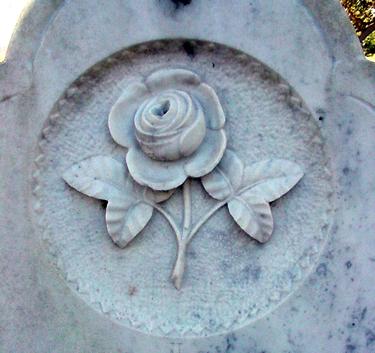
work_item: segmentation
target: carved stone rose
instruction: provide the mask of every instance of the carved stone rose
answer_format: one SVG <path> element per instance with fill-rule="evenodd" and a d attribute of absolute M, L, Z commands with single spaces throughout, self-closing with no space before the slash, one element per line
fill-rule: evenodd
<path fill-rule="evenodd" d="M 168 190 L 181 186 L 188 177 L 201 177 L 211 172 L 217 165 L 223 156 L 227 142 L 224 130 L 225 116 L 218 98 L 214 90 L 208 85 L 202 82 L 198 75 L 185 69 L 162 69 L 151 74 L 144 81 L 130 83 L 123 94 L 112 108 L 109 118 L 109 127 L 111 135 L 116 142 L 128 149 L 126 160 L 130 174 L 139 184 L 148 186 L 155 190 Z"/>
<path fill-rule="evenodd" d="M 143 80 L 129 84 L 109 113 L 109 129 L 114 141 L 128 149 L 125 164 L 109 156 L 93 156 L 74 165 L 64 173 L 63 177 L 69 185 L 88 196 L 108 201 L 106 212 L 107 231 L 114 243 L 122 248 L 127 246 L 144 228 L 150 221 L 155 209 L 163 216 L 175 234 L 177 243 L 177 255 L 171 278 L 176 288 L 181 288 L 185 266 L 187 246 L 200 229 L 218 210 L 227 205 L 229 213 L 244 232 L 261 243 L 269 242 L 273 229 L 273 218 L 269 203 L 279 198 L 296 185 L 303 176 L 303 171 L 296 163 L 281 159 L 264 160 L 248 165 L 241 160 L 233 150 L 226 149 L 227 141 L 224 130 L 225 116 L 217 95 L 210 86 L 202 82 L 198 75 L 185 69 L 163 69 L 153 73 Z M 201 214 L 199 219 L 193 223 L 191 177 L 200 178 L 205 191 L 216 201 L 212 208 Z M 178 186 L 182 187 L 183 209 L 182 223 L 159 204 L 168 200 Z"/>

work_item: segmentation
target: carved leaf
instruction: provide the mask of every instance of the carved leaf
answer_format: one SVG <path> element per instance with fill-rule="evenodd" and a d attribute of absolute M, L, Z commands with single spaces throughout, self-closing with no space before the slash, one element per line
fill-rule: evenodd
<path fill-rule="evenodd" d="M 125 165 L 110 157 L 102 156 L 95 156 L 82 161 L 74 165 L 63 174 L 63 179 L 73 188 L 82 193 L 91 197 L 108 201 L 111 199 L 126 197 L 124 190 L 126 186 L 126 177 L 127 173 Z"/>
<path fill-rule="evenodd" d="M 255 163 L 245 168 L 243 182 L 242 181 L 243 186 L 241 190 L 251 190 L 251 194 L 256 194 L 267 202 L 271 202 L 279 198 L 296 185 L 303 175 L 302 169 L 295 163 L 287 160 L 279 159 L 275 159 L 271 160 L 267 160 Z"/>
<path fill-rule="evenodd" d="M 295 163 L 285 160 L 277 159 L 258 162 L 248 166 L 244 169 L 241 187 L 235 192 L 235 196 L 229 201 L 228 206 L 229 212 L 237 223 L 245 232 L 258 241 L 262 243 L 266 242 L 270 239 L 273 229 L 273 220 L 271 210 L 268 203 L 275 200 L 283 195 L 291 189 L 302 178 L 303 173 L 300 167 Z"/>
<path fill-rule="evenodd" d="M 233 198 L 228 204 L 228 208 L 230 213 L 238 225 L 249 235 L 253 238 L 262 243 L 266 242 L 270 239 L 273 229 L 273 219 L 270 207 L 268 203 L 250 192 L 247 192 Z"/>
<path fill-rule="evenodd" d="M 115 199 L 109 201 L 107 206 L 106 215 L 107 230 L 114 243 L 121 248 L 126 247 L 130 241 L 134 239 L 137 234 L 139 234 L 147 224 L 151 218 L 153 213 L 153 207 L 141 201 L 140 202 L 130 203 L 123 199 Z"/>
<path fill-rule="evenodd" d="M 233 151 L 227 150 L 218 166 L 210 173 L 202 178 L 202 183 L 205 189 L 210 195 L 212 197 L 219 200 L 223 200 L 234 194 L 237 189 L 241 186 L 242 177 L 244 172 L 244 166 L 241 160 L 237 156 Z"/>
<path fill-rule="evenodd" d="M 95 156 L 87 159 L 81 162 L 76 164 L 64 173 L 63 177 L 68 184 L 80 192 L 92 197 L 108 201 L 106 212 L 106 217 L 107 229 L 110 236 L 114 243 L 123 249 L 145 227 L 151 218 L 153 213 L 153 208 L 152 203 L 157 203 L 165 201 L 173 194 L 174 189 L 166 192 L 160 191 L 155 191 L 143 186 L 138 185 L 129 175 L 126 165 L 110 157 L 102 156 Z"/>

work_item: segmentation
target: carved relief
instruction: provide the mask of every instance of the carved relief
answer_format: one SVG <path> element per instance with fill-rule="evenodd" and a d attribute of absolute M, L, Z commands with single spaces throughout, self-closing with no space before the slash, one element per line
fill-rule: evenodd
<path fill-rule="evenodd" d="M 93 308 L 126 326 L 149 334 L 178 337 L 198 337 L 226 332 L 230 329 L 237 329 L 270 311 L 295 290 L 311 269 L 326 239 L 332 192 L 328 160 L 319 126 L 302 100 L 285 80 L 265 65 L 243 53 L 221 45 L 195 41 L 196 55 L 192 60 L 183 50 L 183 40 L 151 42 L 121 51 L 96 64 L 73 82 L 54 106 L 40 136 L 34 171 L 34 194 L 35 226 L 48 250 L 46 254 L 72 290 Z M 270 203 L 298 183 L 285 197 Z M 172 273 L 175 286 L 181 286 L 179 291 L 167 280 Z M 154 87 L 149 83 L 152 78 L 160 80 Z M 172 172 L 162 173 L 166 164 Z M 123 101 L 132 91 L 134 98 Z"/>
<path fill-rule="evenodd" d="M 171 278 L 176 288 L 180 290 L 185 266 L 187 246 L 205 222 L 225 204 L 236 223 L 251 237 L 262 243 L 270 240 L 273 229 L 273 220 L 269 203 L 279 198 L 291 189 L 304 175 L 297 163 L 274 158 L 246 166 L 231 149 L 226 151 L 225 115 L 215 91 L 191 71 L 180 69 L 163 69 L 151 74 L 143 81 L 130 84 L 112 109 L 109 118 L 109 128 L 114 141 L 128 149 L 126 156 L 126 165 L 108 156 L 92 157 L 72 166 L 63 176 L 66 182 L 75 189 L 91 197 L 107 201 L 106 218 L 108 233 L 116 245 L 123 248 L 145 227 L 152 217 L 154 209 L 162 214 L 176 235 L 178 253 Z M 207 193 L 218 202 L 193 225 L 192 216 L 190 177 L 200 178 Z M 182 224 L 158 204 L 170 198 L 175 188 L 183 185 L 183 219 Z"/>

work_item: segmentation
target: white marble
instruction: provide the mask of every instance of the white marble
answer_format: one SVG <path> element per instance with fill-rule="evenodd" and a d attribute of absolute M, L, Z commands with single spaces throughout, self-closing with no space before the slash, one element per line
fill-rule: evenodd
<path fill-rule="evenodd" d="M 338 2 L 310 0 L 282 1 L 185 1 L 111 0 L 104 2 L 83 1 L 34 1 L 20 24 L 10 46 L 6 63 L 0 66 L 0 149 L 1 193 L 0 224 L 0 352 L 251 353 L 367 353 L 375 351 L 375 287 L 374 190 L 375 125 L 374 66 L 364 58 L 352 28 Z M 169 225 L 145 203 L 139 212 L 146 229 L 134 228 L 124 235 L 118 232 L 120 219 L 112 218 L 106 228 L 104 207 L 123 208 L 116 202 L 106 205 L 80 194 L 65 183 L 62 176 L 69 168 L 96 155 L 111 156 L 95 161 L 93 170 L 117 179 L 133 200 L 141 194 L 158 208 L 164 200 L 168 211 L 181 215 L 183 191 L 151 191 L 152 173 L 139 180 L 143 186 L 129 184 L 124 164 L 125 149 L 116 145 L 118 128 L 108 129 L 108 115 L 129 84 L 167 67 L 193 71 L 215 91 L 224 113 L 228 152 L 234 150 L 249 169 L 230 156 L 218 157 L 201 184 L 195 179 L 189 187 L 192 192 L 191 209 L 200 215 L 203 206 L 214 205 L 214 199 L 222 200 L 227 191 L 224 187 L 217 193 L 216 165 L 230 175 L 232 190 L 241 174 L 253 179 L 266 171 L 285 167 L 290 175 L 280 189 L 267 189 L 269 203 L 287 191 L 304 175 L 294 188 L 272 205 L 273 236 L 270 222 L 263 223 L 262 232 L 255 232 L 233 202 L 210 219 L 187 249 L 187 265 L 180 291 L 176 291 L 168 280 L 177 248 Z M 180 152 L 166 155 L 162 150 L 152 151 L 139 148 L 154 159 L 180 160 Z M 73 177 L 81 172 L 74 170 L 65 180 L 79 190 L 82 186 Z M 189 153 L 205 143 L 206 136 L 190 142 Z M 179 182 L 155 189 L 171 189 L 183 184 L 189 172 Z M 245 231 L 268 243 L 260 245 L 246 236 Z M 260 162 L 268 159 L 279 161 L 275 165 Z M 139 132 L 134 141 L 146 142 Z M 97 197 L 98 188 L 85 193 Z"/>

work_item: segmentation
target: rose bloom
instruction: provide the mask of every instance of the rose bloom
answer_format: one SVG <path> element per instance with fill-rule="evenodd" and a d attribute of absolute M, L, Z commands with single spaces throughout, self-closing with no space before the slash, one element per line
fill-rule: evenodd
<path fill-rule="evenodd" d="M 215 91 L 208 85 L 202 82 L 197 74 L 184 69 L 163 69 L 153 73 L 142 81 L 130 83 L 122 95 L 112 108 L 109 117 L 109 129 L 113 138 L 118 144 L 127 148 L 126 162 L 131 175 L 139 184 L 147 186 L 155 190 L 169 190 L 180 186 L 189 177 L 201 177 L 211 172 L 221 160 L 226 147 L 226 136 L 224 131 L 225 115 Z"/>

